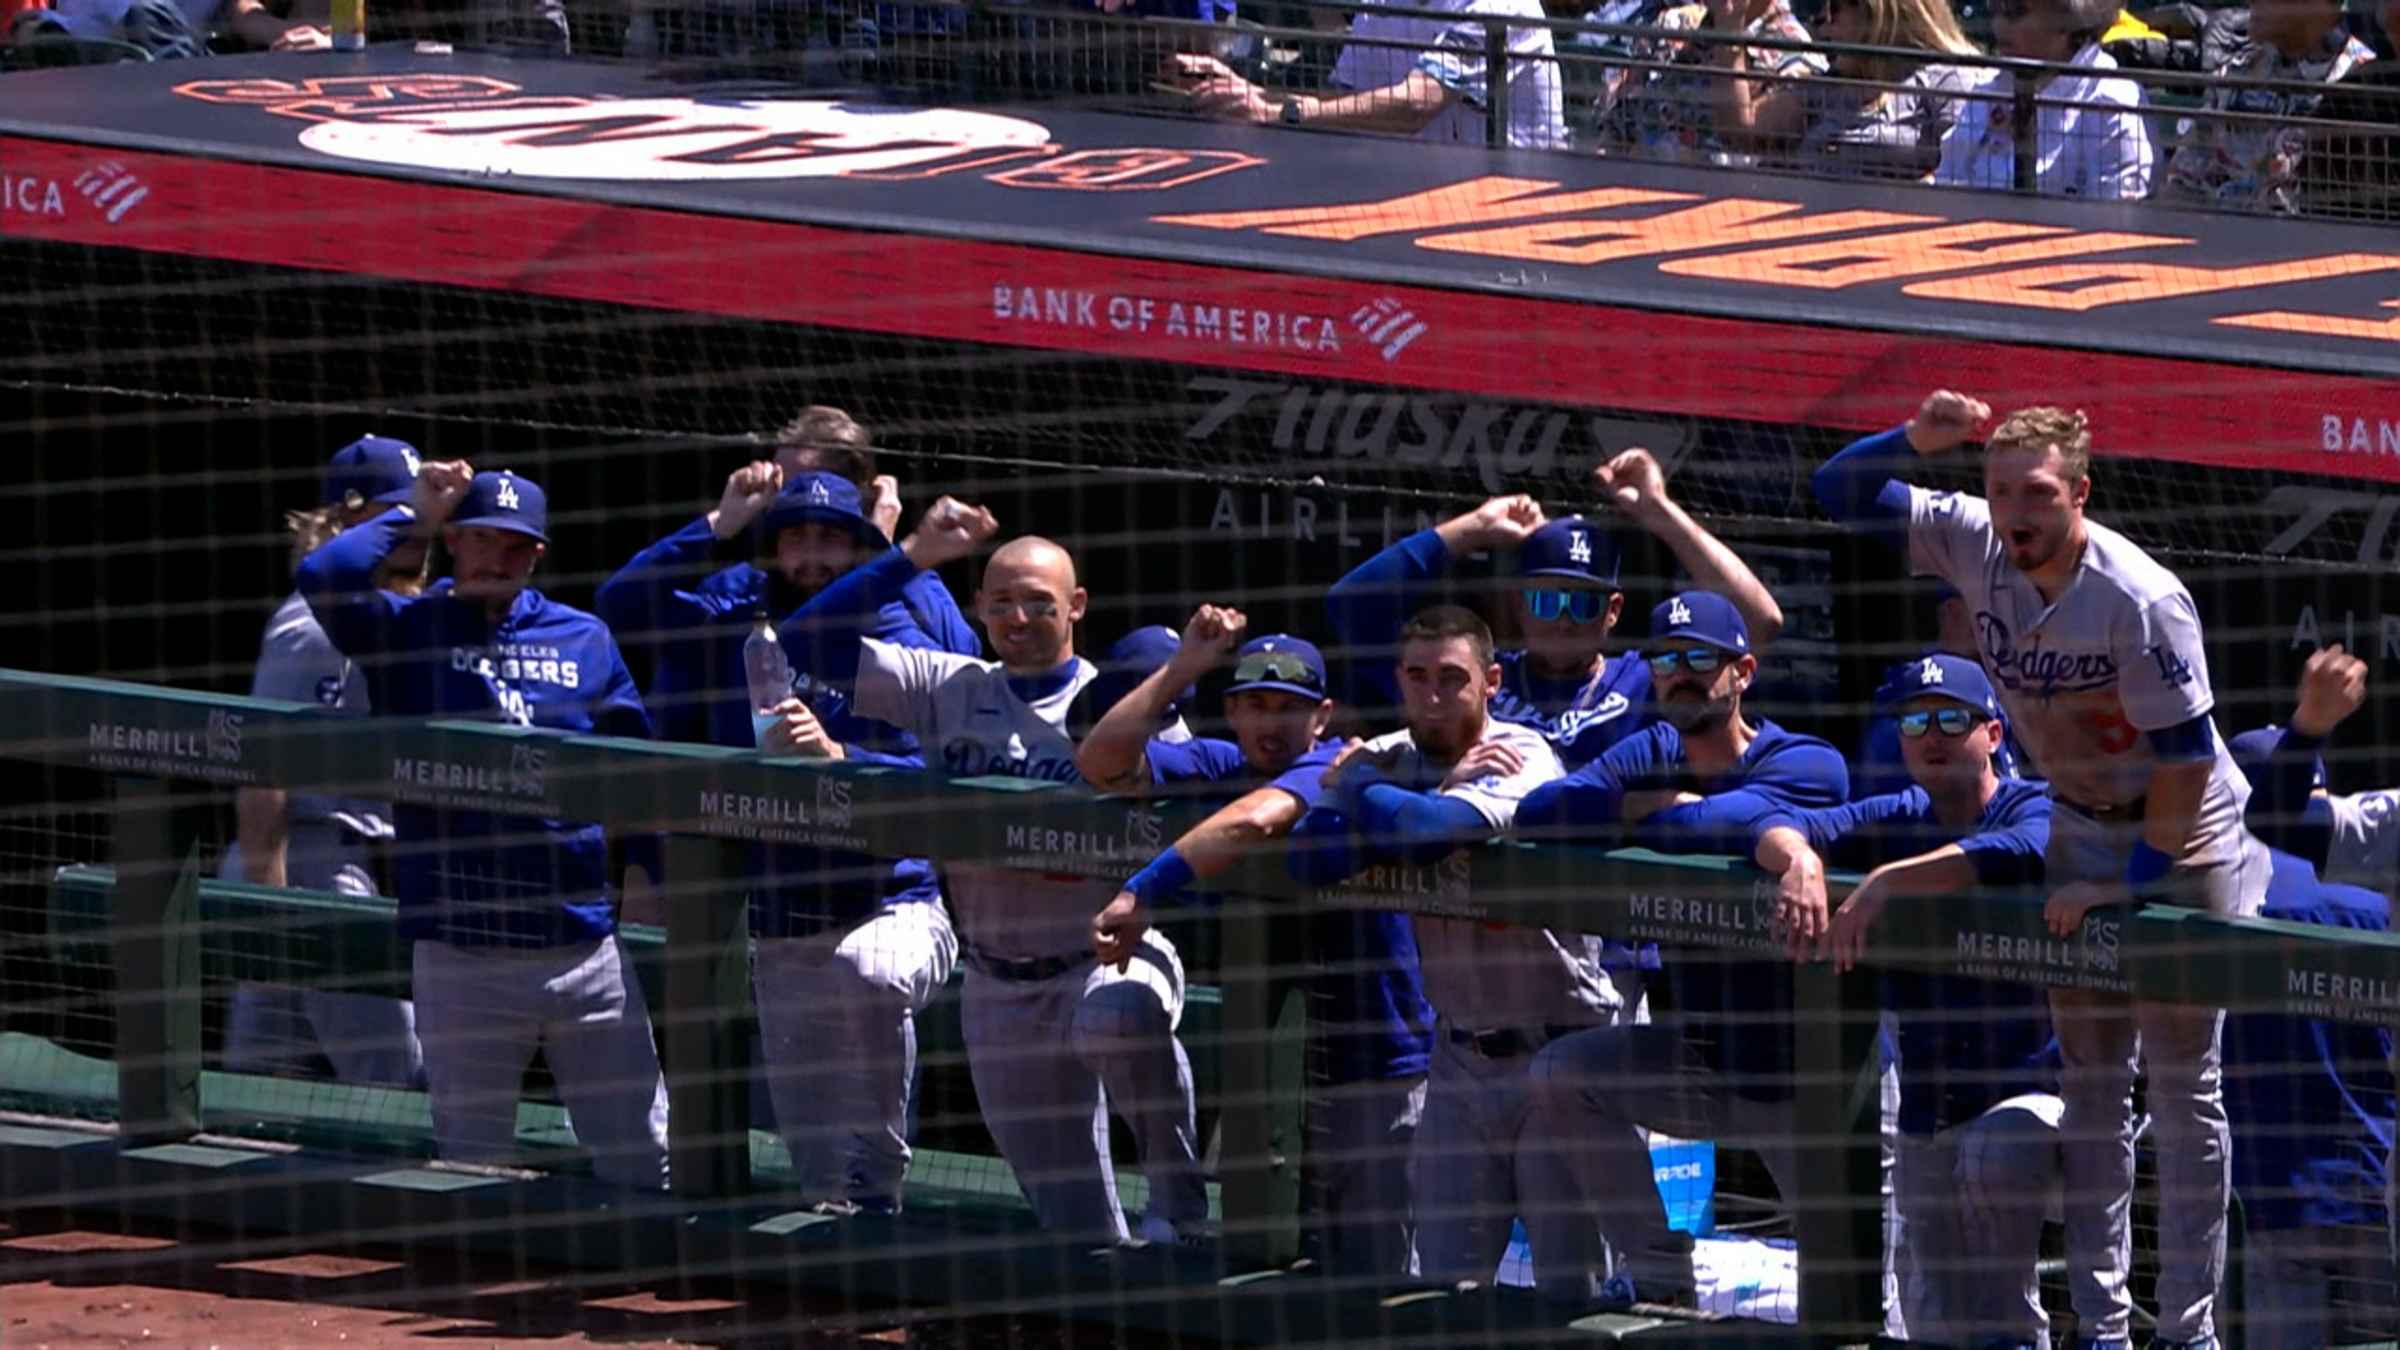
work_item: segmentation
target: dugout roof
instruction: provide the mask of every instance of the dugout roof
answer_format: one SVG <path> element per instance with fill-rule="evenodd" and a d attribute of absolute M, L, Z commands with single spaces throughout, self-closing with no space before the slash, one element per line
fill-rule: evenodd
<path fill-rule="evenodd" d="M 1136 357 L 1562 403 L 1868 428 L 1905 415 L 1928 385 L 1958 383 L 2007 397 L 2106 398 L 2113 452 L 2400 479 L 2400 242 L 2384 229 L 1893 186 L 1875 186 L 1180 121 L 1054 107 L 904 109 L 799 90 L 680 84 L 633 67 L 390 47 L 352 54 L 278 55 L 20 73 L 0 84 L 0 234 L 828 327 Z"/>

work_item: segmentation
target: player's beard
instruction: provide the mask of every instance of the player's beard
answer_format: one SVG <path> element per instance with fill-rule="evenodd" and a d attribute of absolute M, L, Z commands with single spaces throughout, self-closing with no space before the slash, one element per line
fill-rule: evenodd
<path fill-rule="evenodd" d="M 1658 701 L 1659 716 L 1684 735 L 1702 734 L 1711 731 L 1731 720 L 1736 701 L 1728 695 L 1723 697 L 1711 696 L 1696 700 L 1670 699 Z"/>

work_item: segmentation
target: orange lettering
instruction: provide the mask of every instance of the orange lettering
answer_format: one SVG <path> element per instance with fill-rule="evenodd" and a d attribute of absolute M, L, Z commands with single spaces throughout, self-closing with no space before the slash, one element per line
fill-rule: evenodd
<path fill-rule="evenodd" d="M 1543 262 L 1593 264 L 1613 259 L 1881 227 L 1932 223 L 1935 218 L 1879 211 L 1842 211 L 1814 216 L 1788 203 L 1733 199 L 1672 211 L 1637 220 L 1571 220 L 1442 234 L 1416 241 L 1421 248 Z"/>
<path fill-rule="evenodd" d="M 1662 262 L 1658 270 L 1670 274 L 1818 289 L 1834 289 L 1867 283 L 2151 245 L 2186 245 L 2193 240 L 2169 236 L 2109 233 L 2083 234 L 2057 226 L 1981 221 L 1851 239 L 1802 243 L 1767 249 Z"/>
<path fill-rule="evenodd" d="M 1560 185 L 1555 181 L 1487 177 L 1377 202 L 1240 212 L 1212 213 L 1155 217 L 1155 222 L 1218 230 L 1256 229 L 1270 234 L 1346 241 L 1360 238 L 1658 202 L 1695 200 L 1693 194 L 1622 188 L 1612 188 L 1541 196 Z"/>
<path fill-rule="evenodd" d="M 2389 270 L 2400 270 L 2400 256 L 2353 253 L 2221 269 L 2152 263 L 2076 263 L 2018 269 L 1985 275 L 1912 283 L 1903 288 L 1906 295 L 2081 312 L 2108 305 L 2158 300 Z"/>
<path fill-rule="evenodd" d="M 2218 317 L 2213 323 L 2324 336 L 2400 342 L 2400 313 L 2389 319 L 2364 319 L 2289 311 L 2267 311 L 2256 313 Z M 2381 301 L 2383 308 L 2400 310 L 2400 300 Z"/>

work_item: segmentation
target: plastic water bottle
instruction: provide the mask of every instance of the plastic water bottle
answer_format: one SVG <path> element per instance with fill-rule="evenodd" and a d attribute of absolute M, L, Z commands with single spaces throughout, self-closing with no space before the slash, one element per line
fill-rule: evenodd
<path fill-rule="evenodd" d="M 765 611 L 753 610 L 751 631 L 743 645 L 743 662 L 752 714 L 754 743 L 761 742 L 767 729 L 778 719 L 772 709 L 791 696 L 793 680 L 791 667 Z"/>

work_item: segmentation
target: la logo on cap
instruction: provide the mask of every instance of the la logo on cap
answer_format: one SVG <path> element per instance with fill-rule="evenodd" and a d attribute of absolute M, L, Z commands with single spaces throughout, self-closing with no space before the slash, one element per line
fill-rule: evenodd
<path fill-rule="evenodd" d="M 1586 531 L 1570 531 L 1570 543 L 1568 553 L 1571 560 L 1580 564 L 1589 564 L 1593 558 Z"/>
<path fill-rule="evenodd" d="M 812 503 L 821 504 L 830 504 L 830 494 L 822 479 L 811 481 L 809 493 L 809 498 Z"/>
<path fill-rule="evenodd" d="M 496 495 L 497 505 L 504 510 L 514 511 L 520 508 L 520 499 L 512 480 L 504 475 L 499 482 Z"/>
<path fill-rule="evenodd" d="M 410 476 L 415 476 L 421 472 L 421 462 L 418 452 L 404 443 L 399 447 Z"/>
<path fill-rule="evenodd" d="M 1944 683 L 1944 674 L 1934 658 L 1928 657 L 1922 661 L 1920 672 L 1920 683 L 1927 685 L 1939 685 Z"/>
<path fill-rule="evenodd" d="M 1692 623 L 1693 615 L 1685 603 L 1678 597 L 1670 600 L 1669 619 L 1670 623 L 1679 625 Z"/>

